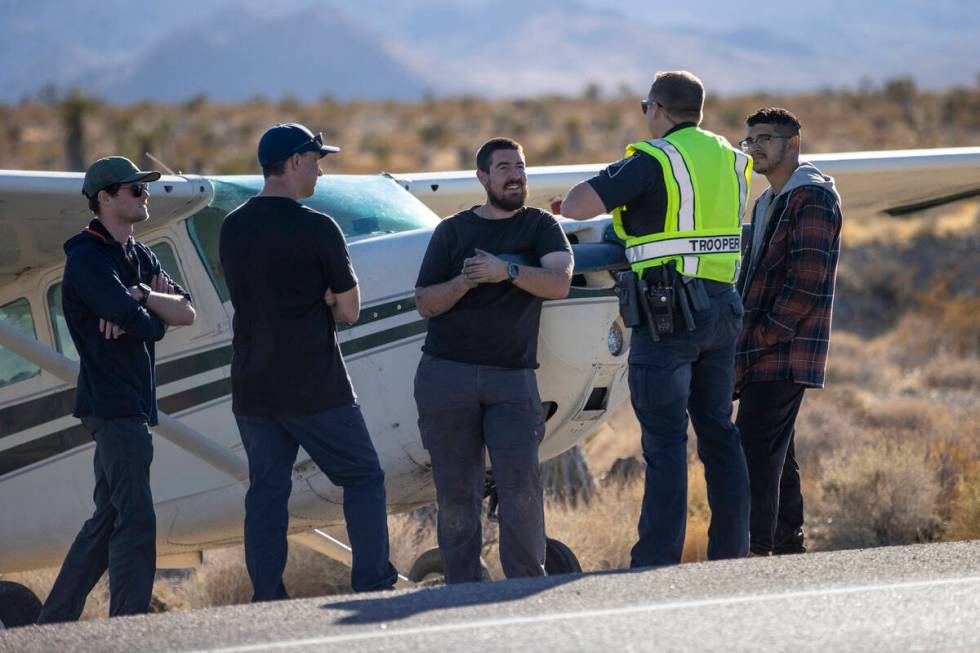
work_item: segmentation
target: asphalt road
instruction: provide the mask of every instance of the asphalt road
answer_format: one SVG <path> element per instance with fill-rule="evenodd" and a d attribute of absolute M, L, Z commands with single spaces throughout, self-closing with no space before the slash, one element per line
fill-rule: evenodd
<path fill-rule="evenodd" d="M 682 565 L 668 569 L 585 574 L 354 596 L 339 596 L 0 631 L 0 652 L 219 651 L 223 653 L 261 651 L 505 651 L 509 652 L 718 650 L 729 651 L 834 651 L 877 650 L 980 651 L 980 541 Z"/>

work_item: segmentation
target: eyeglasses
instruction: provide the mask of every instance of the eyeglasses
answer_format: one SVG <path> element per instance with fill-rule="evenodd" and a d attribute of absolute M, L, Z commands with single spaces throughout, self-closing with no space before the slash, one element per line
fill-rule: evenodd
<path fill-rule="evenodd" d="M 296 153 L 300 151 L 301 149 L 313 144 L 317 146 L 317 151 L 323 144 L 323 139 L 322 132 L 319 132 L 311 139 L 302 143 L 297 146 L 292 150 L 291 155 Z"/>
<path fill-rule="evenodd" d="M 762 134 L 754 138 L 749 137 L 742 140 L 738 143 L 741 150 L 747 152 L 756 146 L 763 147 L 773 139 L 787 139 L 793 136 L 774 135 L 768 134 Z"/>
<path fill-rule="evenodd" d="M 648 111 L 652 105 L 658 105 L 663 106 L 661 103 L 647 99 L 645 99 L 640 101 L 642 113 L 645 115 L 649 112 Z"/>
<path fill-rule="evenodd" d="M 135 183 L 128 186 L 129 189 L 134 197 L 137 198 L 142 197 L 143 193 L 147 191 L 148 187 L 148 183 Z"/>

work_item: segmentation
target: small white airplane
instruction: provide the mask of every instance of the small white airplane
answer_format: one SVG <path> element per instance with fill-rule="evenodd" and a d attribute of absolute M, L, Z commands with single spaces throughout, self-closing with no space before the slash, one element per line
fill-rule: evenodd
<path fill-rule="evenodd" d="M 80 191 L 81 173 L 0 171 L 0 555 L 0 574 L 57 566 L 93 507 L 92 440 L 72 413 L 78 359 L 61 313 L 60 286 L 64 263 L 62 243 L 91 219 Z M 139 239 L 151 246 L 166 268 L 193 296 L 198 318 L 193 325 L 172 329 L 157 347 L 157 377 L 160 414 L 151 479 L 158 522 L 158 568 L 199 565 L 204 550 L 241 543 L 247 465 L 230 407 L 231 307 L 217 254 L 219 229 L 225 214 L 262 188 L 261 176 L 168 175 L 151 184 L 151 220 L 137 227 Z M 412 383 L 427 325 L 414 308 L 414 281 L 431 232 L 440 217 L 482 202 L 485 194 L 472 171 L 432 173 L 322 176 L 308 204 L 335 217 L 346 235 L 361 285 L 361 321 L 340 333 L 341 346 L 384 470 L 390 512 L 405 512 L 435 501 L 428 456 L 419 439 Z M 575 251 L 575 274 L 568 298 L 545 303 L 541 321 L 538 380 L 548 422 L 540 460 L 550 460 L 585 439 L 629 396 L 625 377 L 630 332 L 621 325 L 610 270 L 626 267 L 621 243 L 614 238 L 608 216 L 583 222 L 561 221 Z M 816 155 L 807 158 L 836 179 L 849 221 L 881 210 L 895 214 L 980 193 L 980 147 Z M 342 495 L 301 451 L 294 469 L 289 531 L 293 540 L 349 565 L 350 549 L 321 529 L 342 523 Z M 604 166 L 595 164 L 528 168 L 529 204 L 557 210 L 563 193 Z M 12 603 L 37 600 L 22 586 L 0 580 L 0 622 Z M 548 572 L 559 573 L 573 569 L 563 544 L 549 539 Z M 763 177 L 753 179 L 754 196 L 767 186 Z"/>

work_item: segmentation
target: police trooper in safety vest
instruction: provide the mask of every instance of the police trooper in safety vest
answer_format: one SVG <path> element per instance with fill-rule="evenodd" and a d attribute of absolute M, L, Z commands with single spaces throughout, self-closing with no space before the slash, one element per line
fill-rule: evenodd
<path fill-rule="evenodd" d="M 580 220 L 611 212 L 616 232 L 624 241 L 631 270 L 620 274 L 617 286 L 624 323 L 632 328 L 629 379 L 632 403 L 642 429 L 642 446 L 647 466 L 644 496 L 631 567 L 660 566 L 680 563 L 684 543 L 687 508 L 687 429 L 689 416 L 698 437 L 697 452 L 704 464 L 711 515 L 708 550 L 709 559 L 745 557 L 748 550 L 749 483 L 739 432 L 731 420 L 735 347 L 742 321 L 742 303 L 734 288 L 740 253 L 740 227 L 748 196 L 751 159 L 719 136 L 699 128 L 705 91 L 700 80 L 687 71 L 659 72 L 641 106 L 652 139 L 628 145 L 626 157 L 572 188 L 562 203 L 562 216 Z"/>

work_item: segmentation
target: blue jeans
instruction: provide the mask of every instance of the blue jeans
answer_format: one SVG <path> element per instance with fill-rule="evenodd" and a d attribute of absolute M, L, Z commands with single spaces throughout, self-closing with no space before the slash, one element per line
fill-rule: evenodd
<path fill-rule="evenodd" d="M 88 594 L 108 568 L 109 574 L 110 603 L 109 616 L 117 616 L 146 613 L 149 609 L 156 564 L 156 521 L 149 480 L 149 474 L 153 453 L 151 435 L 144 420 L 131 418 L 104 419 L 88 417 L 81 420 L 96 441 L 94 456 L 95 486 L 94 492 L 95 512 L 85 523 L 73 543 L 39 616 L 38 623 L 51 623 L 77 620 L 82 613 Z"/>
<path fill-rule="evenodd" d="M 343 507 L 348 535 L 353 554 L 351 585 L 356 592 L 390 589 L 396 581 L 397 572 L 390 562 L 383 472 L 359 407 L 353 405 L 333 408 L 308 416 L 283 417 L 235 415 L 249 462 L 250 486 L 246 494 L 244 531 L 246 564 L 253 586 L 253 602 L 286 599 L 288 595 L 282 579 L 287 557 L 288 501 L 292 487 L 292 472 L 300 444 L 330 481 L 344 490 Z"/>
<path fill-rule="evenodd" d="M 675 332 L 654 342 L 644 326 L 632 330 L 629 378 L 632 405 L 642 428 L 642 444 L 646 465 L 645 490 L 638 528 L 639 539 L 632 549 L 631 567 L 663 566 L 680 563 L 683 550 L 687 511 L 687 439 L 688 415 L 698 436 L 697 452 L 704 465 L 711 516 L 708 549 L 708 559 L 745 557 L 749 547 L 749 480 L 738 428 L 731 422 L 736 338 L 741 328 L 742 304 L 735 291 L 724 291 L 711 297 L 710 307 L 694 314 L 696 329 L 689 333 L 681 320 L 675 327 Z"/>

